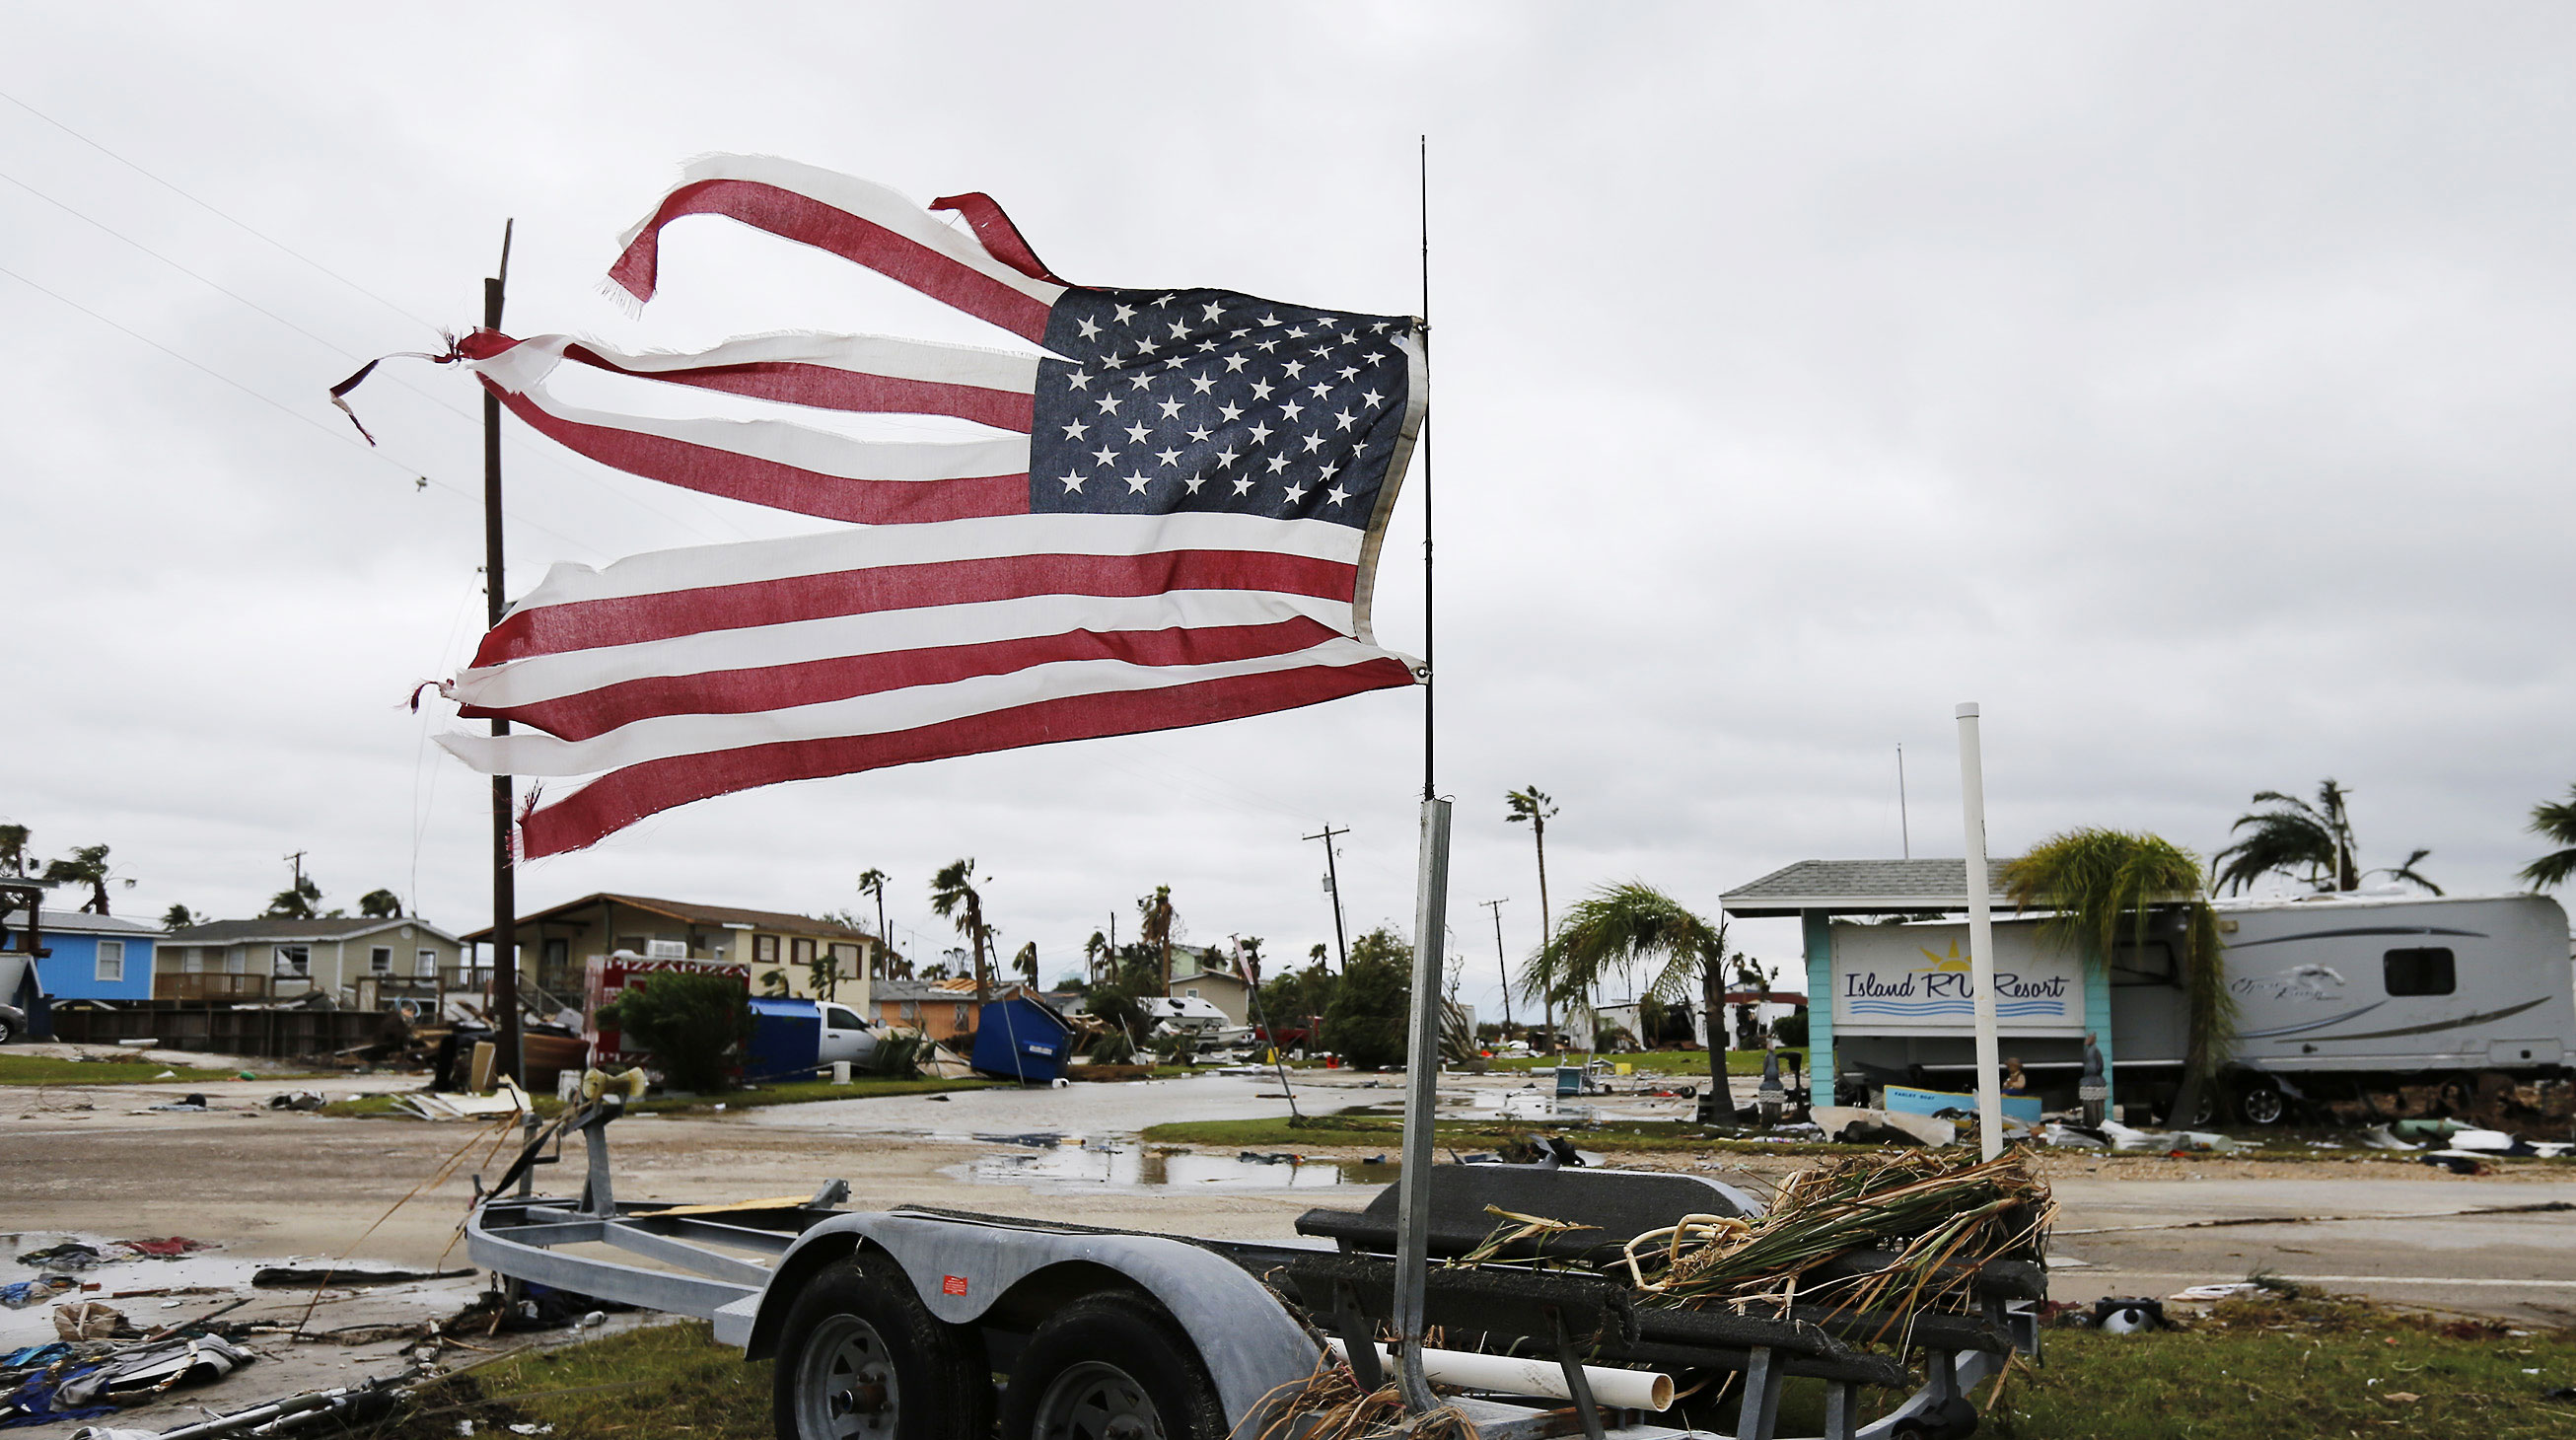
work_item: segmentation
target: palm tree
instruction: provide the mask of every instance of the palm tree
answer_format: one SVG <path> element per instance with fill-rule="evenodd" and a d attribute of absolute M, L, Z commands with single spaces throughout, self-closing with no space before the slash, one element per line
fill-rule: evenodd
<path fill-rule="evenodd" d="M 2074 946 L 2091 975 L 2105 973 L 2126 929 L 2132 944 L 2143 944 L 2155 911 L 2179 916 L 2187 1031 L 2183 1081 L 2168 1119 L 2186 1124 L 2197 1114 L 2201 1093 L 2226 1060 L 2234 1039 L 2236 1000 L 2227 986 L 2216 915 L 2206 899 L 2202 866 L 2192 853 L 2152 834 L 2083 827 L 2057 835 L 2001 866 L 2001 882 L 2018 908 L 2046 907 L 2054 912 L 2043 924 L 2041 936 Z M 2339 799 L 2340 793 L 2329 780 L 2327 799 Z"/>
<path fill-rule="evenodd" d="M 17 824 L 0 825 L 0 874 L 12 878 L 24 878 L 31 836 L 31 827 Z"/>
<path fill-rule="evenodd" d="M 1544 833 L 1547 820 L 1559 813 L 1553 799 L 1532 785 L 1520 790 L 1507 792 L 1507 823 L 1530 823 L 1536 849 L 1538 878 L 1542 915 L 1541 948 L 1532 965 L 1544 969 L 1552 931 L 1547 891 L 1544 849 Z M 1554 1010 L 1556 988 L 1551 977 L 1542 977 L 1536 992 L 1542 997 L 1547 1029 L 1552 1044 L 1555 1033 Z"/>
<path fill-rule="evenodd" d="M 109 916 L 108 881 L 112 878 L 108 858 L 110 847 L 106 845 L 74 847 L 67 857 L 48 862 L 41 879 L 50 884 L 86 885 L 91 889 L 90 898 L 81 905 L 80 912 Z M 129 890 L 137 883 L 130 878 L 122 882 Z"/>
<path fill-rule="evenodd" d="M 1667 1003 L 1697 987 L 1708 1025 L 1712 1093 L 1726 1094 L 1726 1038 L 1724 1019 L 1726 928 L 1723 920 L 1713 924 L 1655 888 L 1633 881 L 1602 888 L 1569 907 L 1568 922 L 1525 974 L 1523 992 L 1528 998 L 1563 998 L 1570 1009 L 1584 1005 L 1589 992 L 1612 970 L 1625 974 L 1639 964 L 1658 966 L 1646 993 Z"/>
<path fill-rule="evenodd" d="M 862 893 L 875 897 L 878 918 L 877 939 L 881 956 L 879 969 L 884 971 L 884 956 L 890 956 L 891 948 L 886 926 L 884 908 L 884 891 L 891 878 L 886 872 L 872 867 L 857 877 L 857 887 Z"/>
<path fill-rule="evenodd" d="M 1137 903 L 1141 915 L 1140 940 L 1158 951 L 1163 994 L 1168 994 L 1172 979 L 1171 955 L 1177 916 L 1170 901 L 1170 885 L 1158 885 L 1151 897 L 1140 897 Z"/>
<path fill-rule="evenodd" d="M 2432 853 L 2429 849 L 2420 848 L 2412 851 L 2407 860 L 2398 866 L 2374 868 L 2364 874 L 2386 874 L 2393 880 L 2415 884 L 2438 897 L 2444 894 L 2442 887 L 2420 874 L 2415 867 Z"/>
<path fill-rule="evenodd" d="M 2571 786 L 2569 798 L 2565 801 L 2543 802 L 2533 806 L 2528 829 L 2561 848 L 2539 858 L 2518 873 L 2536 889 L 2544 889 L 2558 885 L 2576 872 L 2576 786 Z"/>
<path fill-rule="evenodd" d="M 2253 804 L 2274 807 L 2242 815 L 2230 829 L 2231 836 L 2250 827 L 2251 832 L 2216 853 L 2217 885 L 2233 892 L 2243 891 L 2267 873 L 2293 874 L 2318 891 L 2351 891 L 2360 883 L 2347 807 L 2348 792 L 2331 777 L 2322 782 L 2315 805 L 2270 789 L 2253 795 Z"/>
<path fill-rule="evenodd" d="M 987 953 L 990 931 L 984 919 L 978 883 L 989 883 L 990 877 L 977 877 L 974 859 L 967 857 L 954 861 L 937 871 L 931 883 L 931 904 L 936 915 L 953 920 L 959 932 L 971 941 L 977 1002 L 988 999 L 990 985 Z"/>
<path fill-rule="evenodd" d="M 378 889 L 361 897 L 359 904 L 361 916 L 367 918 L 401 918 L 404 908 L 400 897 L 389 889 Z"/>
<path fill-rule="evenodd" d="M 1033 941 L 1024 944 L 1016 954 L 1012 963 L 1014 970 L 1021 974 L 1031 989 L 1037 985 L 1039 962 L 1037 947 Z"/>
<path fill-rule="evenodd" d="M 160 923 L 165 930 L 177 930 L 191 927 L 199 923 L 198 917 L 184 904 L 173 903 L 166 911 Z"/>
<path fill-rule="evenodd" d="M 319 907 L 323 898 L 317 884 L 309 877 L 299 877 L 291 888 L 277 893 L 271 900 L 260 918 L 277 919 L 313 919 L 320 915 Z"/>
<path fill-rule="evenodd" d="M 1096 931 L 1084 942 L 1083 949 L 1088 980 L 1094 987 L 1104 983 L 1108 966 L 1112 957 L 1110 944 L 1102 932 Z"/>

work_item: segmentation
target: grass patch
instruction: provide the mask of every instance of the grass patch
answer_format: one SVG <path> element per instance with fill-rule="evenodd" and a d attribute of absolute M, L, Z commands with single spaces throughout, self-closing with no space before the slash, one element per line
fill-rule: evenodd
<path fill-rule="evenodd" d="M 147 1060 L 114 1060 L 88 1061 L 52 1056 L 0 1054 L 0 1085 L 66 1085 L 150 1082 L 171 1071 L 170 1083 L 212 1083 L 238 1080 L 239 1072 L 189 1066 L 175 1066 Z"/>
<path fill-rule="evenodd" d="M 472 1435 L 510 1437 L 509 1425 L 553 1426 L 547 1440 L 651 1440 L 685 1434 L 700 1440 L 773 1440 L 770 1362 L 745 1362 L 738 1350 L 713 1343 L 708 1324 L 693 1322 L 649 1326 L 600 1340 L 511 1356 L 473 1369 L 425 1390 L 383 1422 L 354 1432 L 377 1440 L 457 1440 L 462 1422 L 473 1422 Z"/>
<path fill-rule="evenodd" d="M 2185 1331 L 2121 1336 L 2081 1330 L 2047 1332 L 2045 1367 L 2014 1373 L 1998 1412 L 1987 1417 L 1979 1432 L 2013 1440 L 2268 1440 L 2278 1436 L 2395 1433 L 2527 1440 L 2576 1434 L 2576 1403 L 2548 1400 L 2545 1392 L 2576 1382 L 2576 1330 L 2515 1335 L 2501 1322 L 2395 1311 L 2348 1298 L 2295 1295 L 2225 1302 Z"/>
<path fill-rule="evenodd" d="M 1580 1149 L 1627 1151 L 1732 1152 L 1775 1154 L 1850 1154 L 1852 1148 L 1816 1142 L 1773 1143 L 1715 1138 L 1690 1121 L 1622 1121 L 1575 1125 L 1548 1125 L 1496 1120 L 1438 1120 L 1434 1129 L 1441 1146 L 1464 1149 L 1490 1149 L 1510 1139 L 1537 1133 L 1563 1134 Z M 1318 1116 L 1299 1126 L 1285 1118 L 1167 1123 L 1146 1128 L 1140 1137 L 1147 1142 L 1245 1149 L 1289 1149 L 1326 1146 L 1393 1147 L 1401 1141 L 1400 1118 L 1346 1114 Z"/>

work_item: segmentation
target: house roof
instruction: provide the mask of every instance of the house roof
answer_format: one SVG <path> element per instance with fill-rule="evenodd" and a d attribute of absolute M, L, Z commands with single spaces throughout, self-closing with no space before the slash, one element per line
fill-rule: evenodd
<path fill-rule="evenodd" d="M 1969 902 L 1964 858 L 1892 860 L 1809 860 L 1797 862 L 1723 894 L 1720 904 L 1729 915 L 1744 918 L 1842 913 L 1889 913 L 1967 909 Z M 2008 905 L 2008 898 L 1994 887 L 1994 869 L 1989 872 L 1991 903 Z"/>
<path fill-rule="evenodd" d="M 745 927 L 816 937 L 870 940 L 877 938 L 861 929 L 805 915 L 646 897 L 614 892 L 599 892 L 540 911 L 518 916 L 517 925 L 532 925 L 595 905 L 610 903 L 656 914 L 684 923 L 715 929 Z M 486 942 L 492 937 L 489 926 L 461 936 L 465 942 Z"/>
<path fill-rule="evenodd" d="M 1202 969 L 1194 971 L 1175 973 L 1172 977 L 1172 984 L 1210 980 L 1224 981 L 1248 987 L 1249 983 L 1244 977 L 1229 970 Z"/>
<path fill-rule="evenodd" d="M 873 1001 L 890 1001 L 907 1002 L 928 1000 L 945 1001 L 973 998 L 974 983 L 971 977 L 952 977 L 947 979 L 931 981 L 907 978 L 874 980 L 870 982 L 870 996 Z"/>
<path fill-rule="evenodd" d="M 417 917 L 368 918 L 363 916 L 313 919 L 287 919 L 267 918 L 214 921 L 170 931 L 165 938 L 180 945 L 221 945 L 268 941 L 299 942 L 348 940 L 408 925 L 455 944 L 459 938 Z"/>
<path fill-rule="evenodd" d="M 161 938 L 164 932 L 160 926 L 122 917 L 102 916 L 71 911 L 49 911 L 42 914 L 42 928 L 45 933 L 85 933 L 118 936 Z M 23 919 L 13 919 L 11 929 L 23 928 Z"/>

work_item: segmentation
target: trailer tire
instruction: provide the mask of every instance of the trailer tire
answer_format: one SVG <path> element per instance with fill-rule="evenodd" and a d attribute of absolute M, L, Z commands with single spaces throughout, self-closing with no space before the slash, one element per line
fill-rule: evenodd
<path fill-rule="evenodd" d="M 1036 1330 L 1013 1371 L 1002 1404 L 1000 1440 L 1224 1440 L 1229 1427 L 1213 1382 L 1185 1332 L 1160 1306 L 1141 1296 L 1111 1290 L 1085 1297 L 1053 1315 Z"/>
<path fill-rule="evenodd" d="M 879 1251 L 863 1250 L 819 1268 L 796 1294 L 781 1330 L 774 1375 L 774 1422 L 778 1440 L 984 1440 L 991 1412 L 990 1368 L 978 1333 L 940 1321 L 921 1302 L 901 1268 Z"/>

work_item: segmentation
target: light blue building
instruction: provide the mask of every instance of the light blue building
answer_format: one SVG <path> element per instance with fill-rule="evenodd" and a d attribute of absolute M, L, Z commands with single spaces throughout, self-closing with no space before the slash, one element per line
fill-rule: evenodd
<path fill-rule="evenodd" d="M 42 919 L 43 946 L 51 952 L 36 962 L 37 987 L 53 1000 L 88 999 L 139 1001 L 153 998 L 156 948 L 166 933 L 155 925 L 122 918 L 48 909 Z M 7 947 L 12 951 L 23 941 L 22 918 L 8 928 Z"/>

